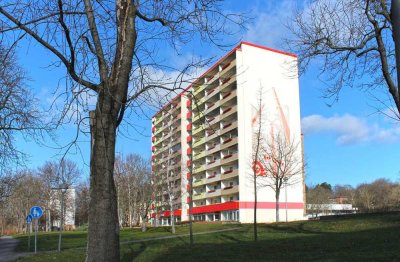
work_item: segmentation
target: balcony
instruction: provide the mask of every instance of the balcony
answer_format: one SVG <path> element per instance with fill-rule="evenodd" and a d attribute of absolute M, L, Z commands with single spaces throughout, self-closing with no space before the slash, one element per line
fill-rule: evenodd
<path fill-rule="evenodd" d="M 220 180 L 221 180 L 221 176 L 219 173 L 218 175 L 214 175 L 207 178 L 207 182 L 208 184 L 211 183 L 216 182 Z"/>
<path fill-rule="evenodd" d="M 211 164 L 206 164 L 206 168 L 209 169 L 216 167 L 220 165 L 221 165 L 221 160 L 219 159 L 215 161 Z"/>
<path fill-rule="evenodd" d="M 202 192 L 204 193 L 196 194 L 193 195 L 193 200 L 197 200 L 204 199 L 206 194 L 207 193 Z"/>
<path fill-rule="evenodd" d="M 198 167 L 194 169 L 193 168 L 193 173 L 199 173 L 205 170 L 205 169 L 204 165 L 202 165 Z"/>
<path fill-rule="evenodd" d="M 232 140 L 225 144 L 221 144 L 217 145 L 213 148 L 209 149 L 207 152 L 207 154 L 212 154 L 219 151 L 230 147 L 237 144 L 237 142 L 238 138 L 236 137 L 234 138 L 232 138 Z"/>
<path fill-rule="evenodd" d="M 204 179 L 194 180 L 192 184 L 194 188 L 195 187 L 196 187 L 204 185 L 206 183 L 206 179 L 202 178 Z"/>
<path fill-rule="evenodd" d="M 206 153 L 205 151 L 201 151 L 203 152 L 194 155 L 193 159 L 194 161 L 202 158 L 205 157 Z"/>
<path fill-rule="evenodd" d="M 195 142 L 192 147 L 195 148 L 205 143 L 206 139 L 204 137 L 202 138 L 198 141 Z"/>
<path fill-rule="evenodd" d="M 216 102 L 203 113 L 206 114 L 212 111 L 221 106 L 222 106 L 227 102 L 231 100 L 237 96 L 237 93 L 235 89 L 234 91 L 230 92 L 230 95 Z"/>
<path fill-rule="evenodd" d="M 232 154 L 229 158 L 225 158 L 221 160 L 221 165 L 222 165 L 238 160 L 238 154 L 236 153 L 237 154 Z"/>
<path fill-rule="evenodd" d="M 206 88 L 207 84 L 204 84 L 202 85 L 198 87 L 197 87 L 193 94 L 195 96 L 196 96 Z"/>
<path fill-rule="evenodd" d="M 234 169 L 234 170 L 225 171 L 221 176 L 221 180 L 226 180 L 231 178 L 239 176 L 238 175 L 238 169 Z"/>
<path fill-rule="evenodd" d="M 202 123 L 201 125 L 192 131 L 192 134 L 193 136 L 201 132 L 202 131 L 204 131 L 205 127 Z"/>
<path fill-rule="evenodd" d="M 239 192 L 239 188 L 238 185 L 234 185 L 236 186 L 230 186 L 226 187 L 221 190 L 221 194 L 222 196 L 234 194 Z"/>
<path fill-rule="evenodd" d="M 221 194 L 221 189 L 214 189 L 216 190 L 211 190 L 207 192 L 207 198 L 211 198 L 213 197 L 220 196 Z"/>
<path fill-rule="evenodd" d="M 232 61 L 225 65 L 220 72 L 221 77 L 224 77 L 227 72 L 228 72 L 235 67 L 236 67 L 236 60 L 232 60 Z M 233 73 L 235 73 L 234 71 Z"/>

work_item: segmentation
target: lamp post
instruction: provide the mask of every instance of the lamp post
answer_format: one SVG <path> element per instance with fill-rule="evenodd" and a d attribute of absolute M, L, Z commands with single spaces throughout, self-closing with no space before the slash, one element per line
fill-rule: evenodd
<path fill-rule="evenodd" d="M 286 218 L 286 222 L 288 222 L 288 210 L 287 195 L 287 185 L 288 177 L 284 177 L 283 179 L 285 187 L 285 206 Z"/>
<path fill-rule="evenodd" d="M 68 188 L 66 184 L 64 183 L 63 183 L 60 188 L 61 192 L 61 213 L 60 224 L 59 241 L 58 248 L 58 252 L 61 252 L 62 234 L 62 233 L 64 229 L 64 201 L 65 193 L 67 192 Z"/>

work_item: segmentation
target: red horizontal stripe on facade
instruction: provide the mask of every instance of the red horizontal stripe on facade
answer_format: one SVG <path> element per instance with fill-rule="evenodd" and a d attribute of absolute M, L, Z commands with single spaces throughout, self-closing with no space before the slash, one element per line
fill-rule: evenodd
<path fill-rule="evenodd" d="M 194 214 L 209 213 L 221 211 L 230 210 L 235 210 L 239 208 L 239 202 L 227 202 L 225 203 L 215 204 L 204 206 L 197 207 L 193 207 L 192 212 Z"/>
<path fill-rule="evenodd" d="M 165 211 L 161 213 L 161 217 L 170 217 L 171 213 L 170 211 Z M 178 210 L 174 210 L 174 216 L 181 216 L 182 211 L 180 209 Z"/>
<path fill-rule="evenodd" d="M 257 209 L 275 209 L 276 207 L 276 203 L 274 202 L 257 202 Z M 287 204 L 287 208 L 290 209 L 303 209 L 304 207 L 304 203 L 298 202 L 288 202 Z M 240 204 L 240 209 L 253 209 L 254 207 L 254 202 L 246 201 L 241 201 Z M 285 209 L 286 207 L 286 203 L 284 202 L 280 202 L 279 204 L 279 208 L 281 209 Z"/>

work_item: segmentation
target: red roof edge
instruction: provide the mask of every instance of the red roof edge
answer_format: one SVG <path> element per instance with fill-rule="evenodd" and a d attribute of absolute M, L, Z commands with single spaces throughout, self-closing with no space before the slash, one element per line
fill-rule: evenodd
<path fill-rule="evenodd" d="M 248 42 L 243 41 L 243 42 L 240 43 L 243 44 L 251 46 L 262 49 L 277 53 L 289 56 L 296 58 L 297 58 L 297 55 L 290 53 L 275 49 L 270 48 L 256 44 Z"/>

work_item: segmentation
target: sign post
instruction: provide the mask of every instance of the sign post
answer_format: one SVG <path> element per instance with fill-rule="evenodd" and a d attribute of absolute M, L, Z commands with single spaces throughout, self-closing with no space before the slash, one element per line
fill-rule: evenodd
<path fill-rule="evenodd" d="M 30 214 L 34 220 L 35 219 L 36 219 L 36 223 L 35 238 L 35 253 L 37 253 L 37 239 L 38 223 L 38 219 L 43 215 L 43 211 L 41 207 L 37 206 L 33 206 L 30 210 Z"/>
<path fill-rule="evenodd" d="M 33 217 L 32 219 L 32 215 L 28 214 L 26 218 L 27 226 L 27 230 L 29 234 L 28 237 L 28 253 L 30 250 L 30 242 L 31 228 L 31 224 Z"/>

